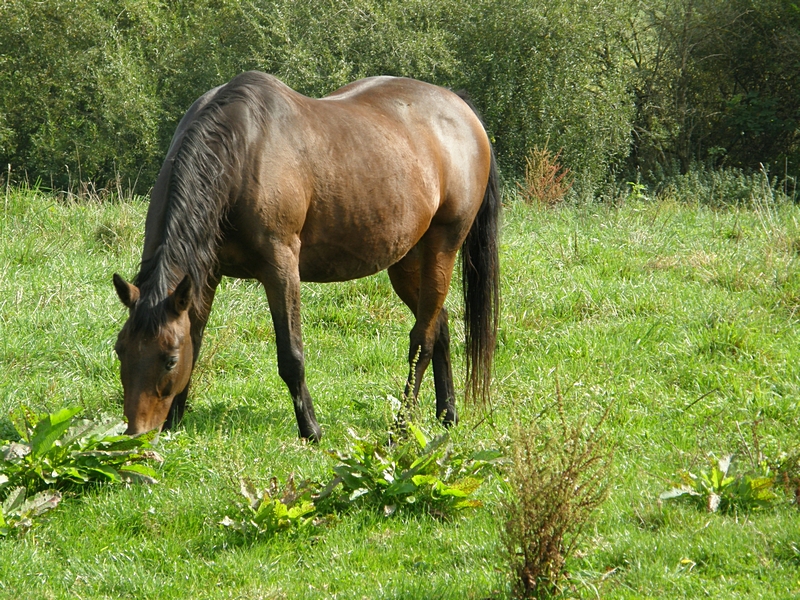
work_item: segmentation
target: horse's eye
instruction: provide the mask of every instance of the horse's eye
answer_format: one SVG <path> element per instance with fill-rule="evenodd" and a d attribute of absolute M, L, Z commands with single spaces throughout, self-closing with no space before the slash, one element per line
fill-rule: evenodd
<path fill-rule="evenodd" d="M 173 370 L 177 364 L 178 360 L 178 356 L 171 356 L 167 358 L 165 365 L 165 370 L 169 371 Z"/>

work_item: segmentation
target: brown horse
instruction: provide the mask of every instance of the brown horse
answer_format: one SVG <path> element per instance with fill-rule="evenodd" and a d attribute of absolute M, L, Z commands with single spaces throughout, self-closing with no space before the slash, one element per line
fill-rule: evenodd
<path fill-rule="evenodd" d="M 456 422 L 447 314 L 443 306 L 459 248 L 462 256 L 467 356 L 467 396 L 486 398 L 497 328 L 498 298 L 497 228 L 500 199 L 492 147 L 479 117 L 464 97 L 436 86 L 405 78 L 379 77 L 356 81 L 319 100 L 302 96 L 269 75 L 249 71 L 200 97 L 181 120 L 151 195 L 140 271 L 131 285 L 115 273 L 113 280 L 118 296 L 130 311 L 115 346 L 120 362 L 129 435 L 177 423 L 183 416 L 190 379 L 220 276 L 257 279 L 265 288 L 275 330 L 279 372 L 291 394 L 301 437 L 316 441 L 321 435 L 305 380 L 300 320 L 300 281 L 327 282 L 355 279 L 387 269 L 395 292 L 417 317 L 410 334 L 409 371 L 404 397 L 408 403 L 416 399 L 425 368 L 433 361 L 437 415 L 447 425 Z"/>

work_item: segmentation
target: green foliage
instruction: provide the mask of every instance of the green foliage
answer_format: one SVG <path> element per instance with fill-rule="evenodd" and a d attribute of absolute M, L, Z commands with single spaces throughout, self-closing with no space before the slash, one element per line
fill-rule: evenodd
<path fill-rule="evenodd" d="M 227 516 L 220 521 L 221 525 L 235 529 L 246 535 L 258 535 L 269 537 L 284 531 L 300 531 L 315 523 L 315 516 L 316 507 L 312 501 L 313 483 L 304 480 L 298 487 L 294 482 L 294 478 L 291 474 L 284 488 L 280 489 L 276 478 L 272 478 L 268 487 L 259 491 L 251 480 L 244 478 L 240 480 L 240 492 L 247 501 L 245 509 L 246 517 L 236 521 Z"/>
<path fill-rule="evenodd" d="M 409 423 L 408 428 L 413 438 L 396 445 L 386 445 L 377 441 L 360 438 L 351 430 L 351 448 L 348 453 L 328 452 L 336 461 L 331 480 L 324 486 L 307 479 L 296 485 L 292 474 L 282 490 L 276 478 L 272 478 L 268 487 L 260 491 L 249 479 L 240 479 L 240 492 L 248 502 L 236 519 L 225 516 L 219 523 L 248 535 L 272 536 L 283 531 L 297 532 L 330 522 L 339 512 L 357 509 L 376 509 L 386 517 L 418 506 L 437 516 L 446 517 L 463 510 L 482 506 L 482 502 L 473 497 L 488 471 L 493 470 L 501 460 L 501 454 L 493 449 L 464 454 L 454 451 L 447 432 L 429 439 L 419 427 Z"/>
<path fill-rule="evenodd" d="M 610 32 L 619 26 L 618 3 L 605 3 L 601 11 L 596 4 L 585 0 L 479 0 L 474 2 L 454 4 L 445 28 L 454 32 L 454 42 L 461 69 L 457 78 L 459 85 L 467 88 L 482 110 L 496 145 L 501 164 L 516 174 L 522 174 L 528 152 L 534 146 L 563 148 L 562 163 L 574 173 L 576 191 L 585 193 L 608 178 L 629 154 L 630 122 L 633 106 L 627 83 L 621 48 Z"/>
<path fill-rule="evenodd" d="M 352 447 L 348 453 L 332 452 L 331 456 L 340 461 L 333 469 L 335 477 L 325 490 L 325 496 L 341 483 L 343 495 L 338 499 L 346 505 L 366 504 L 380 507 L 385 515 L 389 516 L 401 509 L 418 503 L 437 513 L 444 514 L 454 511 L 481 506 L 481 502 L 471 497 L 483 481 L 482 474 L 496 464 L 501 457 L 498 451 L 484 451 L 468 453 L 457 452 L 449 442 L 449 433 L 443 433 L 429 439 L 419 427 L 409 423 L 410 438 L 390 446 L 361 438 L 351 431 Z"/>
<path fill-rule="evenodd" d="M 728 168 L 710 169 L 696 163 L 685 173 L 665 178 L 659 185 L 662 195 L 675 198 L 680 198 L 715 207 L 734 206 L 742 206 L 757 208 L 774 204 L 787 199 L 776 178 L 770 176 L 766 168 L 762 167 L 759 172 L 748 174 L 741 169 L 732 167 Z"/>
<path fill-rule="evenodd" d="M 796 91 L 800 70 L 800 11 L 795 3 L 782 0 L 735 0 L 731 2 L 670 0 L 628 2 L 627 26 L 620 29 L 621 40 L 630 59 L 630 84 L 636 99 L 636 113 L 632 123 L 635 139 L 629 167 L 649 180 L 686 172 L 696 162 L 756 171 L 765 163 L 796 179 L 800 165 L 800 98 Z"/>
<path fill-rule="evenodd" d="M 27 490 L 23 486 L 10 489 L 0 507 L 0 537 L 4 537 L 14 533 L 23 534 L 33 526 L 33 519 L 56 507 L 61 500 L 60 492 L 53 490 L 42 491 L 31 498 L 27 498 Z M 0 475 L 0 491 L 4 486 L 5 476 Z"/>
<path fill-rule="evenodd" d="M 729 512 L 735 510 L 752 510 L 769 506 L 777 497 L 774 491 L 775 477 L 766 462 L 762 463 L 760 472 L 733 473 L 732 465 L 732 454 L 718 460 L 713 457 L 709 458 L 710 471 L 703 470 L 697 475 L 683 470 L 679 475 L 681 481 L 679 485 L 659 495 L 662 500 L 685 499 L 710 512 Z"/>
<path fill-rule="evenodd" d="M 23 406 L 11 417 L 21 441 L 6 441 L 0 448 L 0 475 L 4 476 L 7 486 L 23 486 L 32 491 L 51 487 L 72 488 L 90 483 L 155 482 L 156 472 L 145 462 L 162 460 L 152 448 L 153 433 L 135 437 L 121 435 L 126 424 L 116 421 L 93 422 L 86 420 L 74 423 L 74 417 L 81 411 L 79 407 L 66 408 L 51 414 L 36 415 Z"/>
<path fill-rule="evenodd" d="M 614 11 L 597 11 L 591 2 L 488 0 L 466 4 L 452 0 L 327 0 L 323 2 L 205 0 L 159 3 L 134 0 L 121 7 L 111 1 L 21 0 L 3 5 L 0 26 L 0 162 L 65 190 L 86 179 L 102 186 L 121 180 L 145 192 L 152 184 L 179 119 L 198 96 L 249 68 L 273 73 L 300 92 L 319 97 L 356 78 L 377 75 L 408 76 L 469 91 L 484 114 L 502 164 L 521 172 L 528 149 L 549 139 L 564 150 L 564 163 L 585 182 L 602 180 L 627 154 L 631 108 L 618 46 L 603 31 L 614 22 Z"/>

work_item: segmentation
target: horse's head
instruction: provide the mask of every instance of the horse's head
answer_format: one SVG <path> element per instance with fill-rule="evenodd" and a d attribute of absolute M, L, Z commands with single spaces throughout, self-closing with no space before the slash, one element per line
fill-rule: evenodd
<path fill-rule="evenodd" d="M 124 413 L 128 421 L 127 434 L 133 435 L 160 428 L 166 419 L 175 396 L 187 387 L 193 366 L 193 352 L 188 311 L 191 303 L 192 282 L 187 275 L 171 294 L 154 308 L 139 306 L 140 289 L 114 273 L 113 281 L 119 298 L 129 310 L 129 317 L 118 336 L 115 349 L 121 364 L 121 377 L 124 393 Z M 136 312 L 144 310 L 159 311 L 155 319 Z"/>

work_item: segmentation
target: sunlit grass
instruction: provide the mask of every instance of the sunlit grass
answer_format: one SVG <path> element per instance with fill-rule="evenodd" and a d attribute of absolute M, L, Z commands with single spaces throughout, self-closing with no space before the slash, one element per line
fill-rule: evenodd
<path fill-rule="evenodd" d="M 563 392 L 565 411 L 593 422 L 613 403 L 606 430 L 617 447 L 609 497 L 568 565 L 576 598 L 672 597 L 785 598 L 800 594 L 800 517 L 787 500 L 768 510 L 744 515 L 709 515 L 685 506 L 658 503 L 677 470 L 704 464 L 707 453 L 742 453 L 751 446 L 754 423 L 762 452 L 773 457 L 800 444 L 799 248 L 800 209 L 788 204 L 717 211 L 688 201 L 569 206 L 544 211 L 510 199 L 505 210 L 501 252 L 503 304 L 491 416 L 469 407 L 452 435 L 468 444 L 502 445 L 512 418 L 529 419 L 552 410 L 557 379 Z M 0 597 L 19 598 L 34 588 L 42 598 L 260 598 L 504 598 L 509 594 L 499 537 L 497 485 L 482 490 L 485 509 L 447 522 L 423 515 L 393 518 L 357 511 L 313 535 L 247 542 L 216 524 L 239 499 L 237 476 L 324 479 L 332 462 L 324 450 L 345 448 L 349 428 L 380 435 L 392 422 L 391 396 L 401 395 L 412 315 L 394 295 L 385 273 L 362 281 L 302 287 L 306 374 L 325 437 L 317 448 L 298 441 L 290 397 L 277 373 L 273 331 L 265 294 L 255 282 L 224 280 L 210 321 L 183 428 L 159 442 L 165 461 L 158 486 L 98 489 L 66 500 L 24 538 L 0 540 Z M 86 415 L 121 415 L 121 391 L 112 346 L 126 313 L 112 289 L 111 273 L 135 276 L 146 208 L 144 201 L 66 204 L 45 193 L 12 188 L 2 205 L 0 232 L 0 437 L 12 436 L 7 411 L 21 403 L 47 412 L 78 403 Z M 457 292 L 450 296 L 457 388 L 463 383 L 462 310 Z M 427 376 L 420 401 L 420 417 L 433 427 L 433 379 Z"/>

